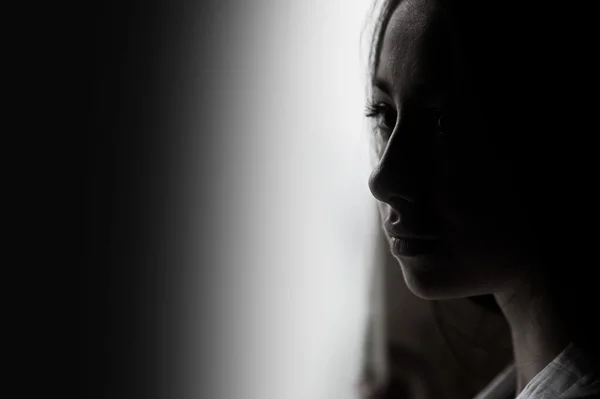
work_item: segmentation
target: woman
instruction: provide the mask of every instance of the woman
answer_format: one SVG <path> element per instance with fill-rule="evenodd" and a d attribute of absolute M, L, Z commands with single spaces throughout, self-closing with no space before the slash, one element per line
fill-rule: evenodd
<path fill-rule="evenodd" d="M 367 115 L 375 120 L 375 148 L 379 159 L 368 183 L 373 194 L 379 200 L 384 230 L 410 290 L 419 297 L 436 300 L 492 294 L 510 326 L 515 364 L 487 388 L 477 398 L 580 398 L 600 395 L 599 346 L 600 329 L 596 324 L 598 299 L 595 272 L 595 209 L 593 180 L 595 152 L 588 137 L 596 130 L 595 100 L 584 97 L 580 89 L 596 87 L 591 47 L 594 38 L 581 29 L 586 27 L 581 10 L 535 6 L 532 2 L 515 4 L 469 0 L 391 0 L 382 4 L 373 42 L 371 57 L 371 82 Z"/>

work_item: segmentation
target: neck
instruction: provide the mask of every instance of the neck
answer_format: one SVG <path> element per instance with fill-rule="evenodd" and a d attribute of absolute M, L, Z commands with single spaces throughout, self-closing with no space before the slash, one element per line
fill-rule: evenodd
<path fill-rule="evenodd" d="M 568 343 L 564 329 L 557 319 L 543 289 L 533 287 L 529 284 L 521 284 L 518 288 L 504 292 L 496 293 L 495 297 L 510 326 L 517 377 L 517 394 L 565 348 Z"/>

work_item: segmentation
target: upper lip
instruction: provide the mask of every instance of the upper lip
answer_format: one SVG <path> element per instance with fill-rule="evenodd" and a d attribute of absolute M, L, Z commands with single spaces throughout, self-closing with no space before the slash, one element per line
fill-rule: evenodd
<path fill-rule="evenodd" d="M 438 235 L 422 234 L 418 235 L 407 230 L 403 229 L 393 228 L 393 229 L 386 227 L 385 229 L 387 233 L 390 237 L 402 239 L 406 239 L 429 240 L 436 240 L 441 238 Z"/>
<path fill-rule="evenodd" d="M 399 218 L 392 215 L 384 221 L 384 229 L 389 236 L 394 238 L 407 239 L 433 240 L 440 239 L 440 235 L 435 233 L 426 231 L 420 232 L 416 232 L 409 229 L 406 226 Z"/>

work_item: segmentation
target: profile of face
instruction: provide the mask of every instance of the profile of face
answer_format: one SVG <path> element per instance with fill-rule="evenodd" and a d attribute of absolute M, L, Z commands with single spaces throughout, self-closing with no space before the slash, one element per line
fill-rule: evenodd
<path fill-rule="evenodd" d="M 497 146 L 503 136 L 501 129 L 482 112 L 483 106 L 472 87 L 485 87 L 485 82 L 473 82 L 457 35 L 453 32 L 451 19 L 434 0 L 404 0 L 394 11 L 385 29 L 372 83 L 372 98 L 367 112 L 376 122 L 375 134 L 378 162 L 369 180 L 369 187 L 379 202 L 383 224 L 392 252 L 400 263 L 408 287 L 418 296 L 429 299 L 458 298 L 510 290 L 533 262 L 535 236 L 513 183 L 513 175 L 520 173 L 511 162 L 511 155 Z"/>

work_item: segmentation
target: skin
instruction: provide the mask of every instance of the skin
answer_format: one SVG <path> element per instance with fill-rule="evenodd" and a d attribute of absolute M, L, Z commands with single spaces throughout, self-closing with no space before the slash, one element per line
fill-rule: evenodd
<path fill-rule="evenodd" d="M 468 88 L 473 86 L 461 57 L 451 23 L 433 0 L 410 0 L 402 2 L 394 12 L 386 29 L 372 87 L 374 103 L 384 105 L 386 110 L 376 115 L 376 136 L 379 161 L 369 180 L 370 191 L 378 199 L 383 223 L 392 222 L 396 227 L 422 237 L 434 237 L 438 243 L 436 252 L 416 255 L 395 254 L 410 290 L 417 296 L 428 299 L 447 299 L 493 293 L 510 325 L 518 374 L 518 392 L 566 346 L 567 341 L 555 316 L 544 299 L 545 289 L 535 277 L 534 270 L 540 269 L 535 230 L 518 200 L 511 176 L 519 171 L 509 162 L 510 156 L 497 150 L 503 132 L 494 129 L 494 120 L 485 120 L 475 94 Z"/>

